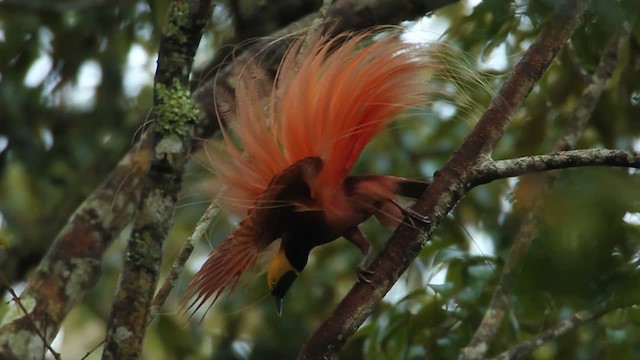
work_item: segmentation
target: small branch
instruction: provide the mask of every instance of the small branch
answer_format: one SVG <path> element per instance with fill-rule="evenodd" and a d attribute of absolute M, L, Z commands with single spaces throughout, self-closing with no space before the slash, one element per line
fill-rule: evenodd
<path fill-rule="evenodd" d="M 493 162 L 493 161 L 482 163 L 478 165 L 479 169 L 474 178 L 477 182 L 474 182 L 474 186 L 487 183 L 498 179 L 519 176 L 531 173 L 578 167 L 593 166 L 614 166 L 621 167 L 640 168 L 640 152 L 627 151 L 621 150 L 597 149 L 585 149 L 561 152 L 545 155 L 537 155 Z"/>
<path fill-rule="evenodd" d="M 624 24 L 618 36 L 613 39 L 601 58 L 597 71 L 584 91 L 568 122 L 565 133 L 557 142 L 553 149 L 559 153 L 539 157 L 533 156 L 522 162 L 518 159 L 500 161 L 488 165 L 486 171 L 494 165 L 501 169 L 496 169 L 495 175 L 501 173 L 508 177 L 533 171 L 550 170 L 554 164 L 559 165 L 564 160 L 567 164 L 602 165 L 637 167 L 637 153 L 607 150 L 586 150 L 559 152 L 574 148 L 588 121 L 604 88 L 607 81 L 616 65 L 618 56 L 621 51 L 628 36 L 630 26 Z M 484 357 L 501 324 L 508 307 L 507 297 L 511 290 L 514 280 L 537 231 L 536 220 L 543 204 L 539 201 L 532 205 L 516 236 L 502 271 L 495 290 L 484 317 L 467 347 L 461 350 L 460 359 L 480 359 Z M 539 189 L 540 194 L 549 188 L 556 178 L 553 174 L 547 174 L 543 186 Z M 548 169 L 541 169 L 547 165 L 540 165 L 539 160 L 549 160 Z M 589 155 L 594 157 L 587 159 L 580 155 Z M 621 164 L 620 160 L 627 160 L 628 164 Z M 602 161 L 598 164 L 596 158 Z M 546 159 L 543 157 L 556 157 Z M 527 162 L 531 167 L 527 168 Z M 538 195 L 537 199 L 543 198 Z"/>
<path fill-rule="evenodd" d="M 583 311 L 573 314 L 570 318 L 560 322 L 554 326 L 541 333 L 532 339 L 515 346 L 493 358 L 493 360 L 519 359 L 524 357 L 540 346 L 548 342 L 556 339 L 579 326 L 602 317 L 612 310 L 611 306 L 607 301 L 598 305 L 592 309 Z"/>
<path fill-rule="evenodd" d="M 27 319 L 33 326 L 33 330 L 42 341 L 47 350 L 48 350 L 56 360 L 60 360 L 60 354 L 53 349 L 49 343 L 46 337 L 40 330 L 35 322 L 31 318 L 27 309 L 22 303 L 20 298 L 15 292 L 6 278 L 3 272 L 0 271 L 0 281 L 4 287 L 6 287 L 12 298 L 12 299 Z"/>
<path fill-rule="evenodd" d="M 163 284 L 156 294 L 153 300 L 151 309 L 152 317 L 156 313 L 159 308 L 163 305 L 174 286 L 177 279 L 184 268 L 184 266 L 191 255 L 196 245 L 202 238 L 213 221 L 217 216 L 219 212 L 219 204 L 217 198 L 209 206 L 196 225 L 192 234 L 187 240 L 173 264 L 172 267 Z"/>
<path fill-rule="evenodd" d="M 369 268 L 374 274 L 370 279 L 372 284 L 356 284 L 328 318 L 307 341 L 299 355 L 299 359 L 332 359 L 351 336 L 368 316 L 413 260 L 417 257 L 437 224 L 453 207 L 468 189 L 475 165 L 487 156 L 503 133 L 512 115 L 548 67 L 555 55 L 570 37 L 585 7 L 585 2 L 578 0 L 565 0 L 559 6 L 560 10 L 543 28 L 535 41 L 525 53 L 477 125 L 441 171 L 436 176 L 424 195 L 414 206 L 414 210 L 428 217 L 432 222 L 426 226 L 424 234 L 412 227 L 401 225 Z"/>
<path fill-rule="evenodd" d="M 175 0 L 170 5 L 166 30 L 160 43 L 157 69 L 154 84 L 154 105 L 151 116 L 154 121 L 152 130 L 153 146 L 150 168 L 142 184 L 143 195 L 138 207 L 138 214 L 128 244 L 123 272 L 120 277 L 105 340 L 103 359 L 139 359 L 145 331 L 150 319 L 151 302 L 157 283 L 162 254 L 162 244 L 172 224 L 178 194 L 182 181 L 182 175 L 190 150 L 190 143 L 199 114 L 190 101 L 189 80 L 194 55 L 199 43 L 205 26 L 212 15 L 213 5 L 211 0 Z"/>
<path fill-rule="evenodd" d="M 555 151 L 561 151 L 570 150 L 574 148 L 581 134 L 592 114 L 604 89 L 606 84 L 616 67 L 618 59 L 626 44 L 631 31 L 631 23 L 625 22 L 611 40 L 604 52 L 589 84 L 583 92 L 581 97 L 567 125 L 564 136 L 556 142 Z"/>
<path fill-rule="evenodd" d="M 570 62 L 573 67 L 578 75 L 582 80 L 585 84 L 589 84 L 592 82 L 593 78 L 583 67 L 581 64 L 572 42 L 569 42 L 566 47 L 565 51 Z"/>

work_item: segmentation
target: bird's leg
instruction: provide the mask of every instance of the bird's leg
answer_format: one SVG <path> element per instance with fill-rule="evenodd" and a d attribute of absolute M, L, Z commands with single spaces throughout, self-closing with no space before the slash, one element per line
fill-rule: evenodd
<path fill-rule="evenodd" d="M 390 199 L 389 202 L 399 208 L 401 212 L 410 222 L 412 226 L 416 226 L 413 221 L 415 220 L 426 225 L 432 223 L 428 216 L 420 214 L 413 210 L 409 208 L 404 207 L 394 199 Z"/>
<path fill-rule="evenodd" d="M 344 236 L 346 239 L 358 247 L 362 253 L 361 259 L 357 267 L 357 281 L 361 282 L 372 283 L 367 277 L 373 274 L 373 272 L 365 268 L 366 261 L 370 253 L 371 245 L 369 241 L 356 225 L 356 227 L 347 232 Z"/>

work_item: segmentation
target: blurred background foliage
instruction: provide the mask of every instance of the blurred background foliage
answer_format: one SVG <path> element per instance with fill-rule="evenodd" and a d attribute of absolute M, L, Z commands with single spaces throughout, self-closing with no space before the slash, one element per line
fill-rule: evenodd
<path fill-rule="evenodd" d="M 102 181 L 136 139 L 150 109 L 155 58 L 168 1 L 41 1 L 5 0 L 0 3 L 0 244 L 0 268 L 17 291 L 75 208 Z M 640 246 L 640 180 L 634 170 L 604 168 L 562 171 L 552 190 L 545 194 L 538 232 L 509 299 L 512 306 L 489 353 L 496 354 L 575 313 L 610 298 L 618 309 L 538 349 L 531 358 L 632 359 L 640 352 L 640 295 L 637 268 Z M 473 189 L 439 228 L 416 262 L 347 345 L 341 357 L 347 359 L 450 359 L 467 344 L 486 310 L 502 266 L 519 225 L 534 200 L 541 176 L 529 175 L 520 179 L 498 181 Z M 404 118 L 367 148 L 355 171 L 430 179 L 467 135 L 496 88 L 535 37 L 556 2 L 551 0 L 525 1 L 487 0 L 460 3 L 438 10 L 434 16 L 405 23 L 421 36 L 442 35 L 462 66 L 478 77 L 451 81 L 457 101 L 442 99 Z M 189 279 L 206 257 L 207 253 L 231 231 L 238 220 L 221 215 L 193 256 L 174 293 L 147 331 L 144 359 L 250 359 L 294 358 L 304 341 L 353 285 L 359 251 L 342 239 L 313 251 L 310 263 L 288 295 L 283 317 L 277 318 L 262 273 L 246 275 L 239 291 L 221 299 L 200 324 L 177 313 L 177 303 Z M 517 113 L 493 156 L 498 159 L 550 152 L 586 85 L 580 70 L 592 72 L 611 37 L 625 17 L 632 17 L 640 8 L 636 1 L 596 0 L 580 28 Z M 289 1 L 232 0 L 219 2 L 196 59 L 194 88 L 213 71 L 221 54 L 246 39 L 269 34 L 317 8 L 319 1 Z M 580 149 L 602 147 L 640 150 L 640 27 L 636 24 L 618 65 L 579 144 Z M 68 317 L 54 345 L 66 360 L 80 358 L 100 344 L 104 334 L 126 240 L 123 235 L 105 254 L 102 278 Z M 173 229 L 165 247 L 165 273 L 209 200 L 199 189 L 210 175 L 199 160 L 191 163 Z M 378 250 L 390 233 L 371 220 L 363 228 Z M 98 346 L 87 358 L 98 359 L 102 350 Z"/>

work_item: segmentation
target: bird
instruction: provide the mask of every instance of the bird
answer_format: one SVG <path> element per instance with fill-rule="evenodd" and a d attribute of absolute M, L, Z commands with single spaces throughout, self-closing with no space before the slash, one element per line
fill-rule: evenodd
<path fill-rule="evenodd" d="M 256 61 L 247 63 L 239 73 L 234 92 L 214 87 L 214 95 L 222 136 L 208 151 L 217 185 L 224 192 L 221 206 L 242 218 L 237 228 L 213 250 L 187 287 L 181 305 L 195 312 L 211 299 L 209 307 L 226 291 L 234 291 L 242 275 L 256 266 L 259 257 L 267 247 L 279 239 L 281 244 L 267 267 L 267 285 L 274 298 L 278 315 L 282 314 L 283 298 L 305 267 L 312 249 L 343 237 L 360 249 L 361 258 L 356 271 L 357 281 L 368 282 L 372 273 L 365 267 L 372 246 L 358 226 L 373 216 L 383 225 L 393 229 L 405 218 L 428 222 L 426 218 L 399 204 L 398 197 L 418 198 L 430 183 L 424 181 L 389 175 L 367 174 L 350 174 L 366 145 L 402 112 L 423 105 L 433 92 L 426 77 L 438 67 L 430 60 L 428 47 L 404 42 L 399 33 L 382 27 L 330 37 L 323 35 L 300 36 L 291 42 L 274 75 L 270 76 Z"/>

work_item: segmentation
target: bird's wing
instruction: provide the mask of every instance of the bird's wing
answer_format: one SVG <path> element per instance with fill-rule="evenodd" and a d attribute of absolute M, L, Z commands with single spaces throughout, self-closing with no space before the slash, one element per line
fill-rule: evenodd
<path fill-rule="evenodd" d="M 381 225 L 392 229 L 398 226 L 404 217 L 403 212 L 399 204 L 395 199 L 396 196 L 402 196 L 417 199 L 426 189 L 429 185 L 429 182 L 400 177 L 384 175 L 355 175 L 347 177 L 344 183 L 345 189 L 354 199 L 357 199 L 365 207 L 369 208 L 372 214 Z"/>
<path fill-rule="evenodd" d="M 212 305 L 225 289 L 234 290 L 242 274 L 250 267 L 254 267 L 260 253 L 270 244 L 282 235 L 283 227 L 289 219 L 297 199 L 309 197 L 309 187 L 306 180 L 317 174 L 322 166 L 322 160 L 316 157 L 309 157 L 295 163 L 273 178 L 266 190 L 258 198 L 254 206 L 248 211 L 247 215 L 240 223 L 238 228 L 214 250 L 210 254 L 207 260 L 191 281 L 182 300 L 182 305 L 184 309 L 196 311 L 209 299 L 213 297 Z M 193 301 L 187 306 L 188 300 L 193 297 Z"/>
<path fill-rule="evenodd" d="M 401 196 L 417 199 L 425 192 L 427 188 L 430 184 L 430 182 L 426 181 L 412 179 L 400 177 L 390 176 L 385 177 L 391 178 L 395 181 L 398 187 L 397 194 Z"/>
<path fill-rule="evenodd" d="M 344 185 L 347 193 L 362 192 L 380 192 L 379 197 L 385 197 L 389 194 L 397 195 L 416 199 L 422 195 L 430 183 L 427 181 L 417 180 L 408 178 L 386 175 L 351 175 L 346 178 Z"/>

